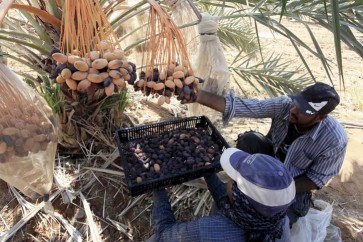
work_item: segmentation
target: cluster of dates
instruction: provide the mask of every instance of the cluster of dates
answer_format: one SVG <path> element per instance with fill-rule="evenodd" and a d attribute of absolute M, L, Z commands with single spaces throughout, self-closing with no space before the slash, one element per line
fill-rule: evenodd
<path fill-rule="evenodd" d="M 134 91 L 142 91 L 146 96 L 153 95 L 158 98 L 157 105 L 162 105 L 165 103 L 170 103 L 170 99 L 173 95 L 177 97 L 177 99 L 181 101 L 188 102 L 195 101 L 197 97 L 198 85 L 204 81 L 198 78 L 193 75 L 189 75 L 189 73 L 185 67 L 181 65 L 174 64 L 170 64 L 166 71 L 161 71 L 157 68 L 154 68 L 153 71 L 146 72 L 142 71 L 139 75 L 139 79 L 134 84 Z"/>
<path fill-rule="evenodd" d="M 138 142 L 130 142 L 127 147 L 126 156 L 129 174 L 127 174 L 133 183 L 141 183 L 150 180 L 167 177 L 173 175 L 182 173 L 206 166 L 210 165 L 214 162 L 219 160 L 221 154 L 220 147 L 203 128 L 176 130 L 163 134 L 156 134 L 143 139 Z"/>
<path fill-rule="evenodd" d="M 96 50 L 87 53 L 85 57 L 78 56 L 76 51 L 72 54 L 66 55 L 58 52 L 52 54 L 52 58 L 56 61 L 57 64 L 50 75 L 50 78 L 55 79 L 57 83 L 67 86 L 70 90 L 76 90 L 80 92 L 84 92 L 92 86 L 97 89 L 104 88 L 106 96 L 110 96 L 126 87 L 127 82 L 128 84 L 134 83 L 137 77 L 135 64 L 126 60 L 123 50 L 112 50 L 107 43 L 102 43 L 101 47 L 98 48 L 103 50 L 102 51 Z"/>

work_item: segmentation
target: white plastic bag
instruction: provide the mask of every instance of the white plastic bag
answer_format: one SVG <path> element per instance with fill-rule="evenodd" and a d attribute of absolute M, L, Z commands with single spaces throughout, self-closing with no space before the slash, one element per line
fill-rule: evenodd
<path fill-rule="evenodd" d="M 342 242 L 341 235 L 341 233 L 340 228 L 332 224 L 330 224 L 327 228 L 327 234 L 325 239 L 324 242 Z"/>
<path fill-rule="evenodd" d="M 292 226 L 291 233 L 291 241 L 296 242 L 322 242 L 325 240 L 327 233 L 327 228 L 330 224 L 332 213 L 332 209 L 333 211 L 332 205 L 322 200 L 314 200 L 314 208 L 310 208 L 306 216 L 301 218 Z"/>
<path fill-rule="evenodd" d="M 46 195 L 50 192 L 53 180 L 54 161 L 58 140 L 58 120 L 49 107 L 34 90 L 28 86 L 22 81 L 7 67 L 0 63 L 0 109 L 1 113 L 0 120 L 0 178 L 18 189 L 29 197 L 34 198 Z"/>
<path fill-rule="evenodd" d="M 208 13 L 202 13 L 202 20 L 198 26 L 201 42 L 198 55 L 193 62 L 194 72 L 195 75 L 205 80 L 200 89 L 219 95 L 224 95 L 229 87 L 229 79 L 231 74 L 228 68 L 228 66 L 217 34 L 219 17 L 209 15 Z M 189 108 L 191 115 L 207 115 L 213 122 L 218 113 L 218 112 L 200 105 L 201 104 L 192 103 Z"/>

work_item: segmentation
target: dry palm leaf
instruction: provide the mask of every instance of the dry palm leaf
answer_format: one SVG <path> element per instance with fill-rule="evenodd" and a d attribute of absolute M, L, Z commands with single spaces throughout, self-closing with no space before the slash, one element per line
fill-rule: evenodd
<path fill-rule="evenodd" d="M 19 4 L 13 4 L 12 3 L 11 8 L 20 10 L 24 10 L 30 13 L 32 13 L 41 18 L 46 22 L 58 29 L 61 27 L 61 22 L 59 19 L 52 15 L 47 12 L 47 11 L 36 8 L 36 7 Z"/>

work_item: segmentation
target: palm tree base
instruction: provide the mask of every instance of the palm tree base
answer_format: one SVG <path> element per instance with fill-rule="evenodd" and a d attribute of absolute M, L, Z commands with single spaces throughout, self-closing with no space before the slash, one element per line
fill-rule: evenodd
<path fill-rule="evenodd" d="M 118 105 L 115 103 L 112 107 L 104 108 L 105 103 L 109 97 L 105 95 L 104 89 L 98 85 L 94 85 L 85 92 L 81 92 L 69 90 L 66 85 L 62 85 L 61 90 L 61 94 L 63 101 L 63 112 L 60 116 L 60 129 L 59 152 L 63 154 L 76 155 L 84 155 L 85 149 L 88 150 L 92 149 L 94 151 L 113 149 L 116 147 L 114 136 L 117 129 L 123 127 L 128 127 L 133 126 L 129 118 L 123 112 L 125 105 Z M 127 100 L 122 100 L 122 102 L 127 102 Z"/>

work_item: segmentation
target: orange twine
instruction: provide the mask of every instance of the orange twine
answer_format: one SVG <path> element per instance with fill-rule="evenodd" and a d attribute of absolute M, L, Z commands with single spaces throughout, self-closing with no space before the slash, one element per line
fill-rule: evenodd
<path fill-rule="evenodd" d="M 155 0 L 148 0 L 149 4 L 151 5 L 149 19 L 149 27 L 147 35 L 149 41 L 146 45 L 146 51 L 144 54 L 143 66 L 146 66 L 146 73 L 153 74 L 153 68 L 158 67 L 159 71 L 166 70 L 169 64 L 173 64 L 177 63 L 184 66 L 188 70 L 189 75 L 193 75 L 184 39 L 176 25 L 171 18 Z"/>
<path fill-rule="evenodd" d="M 110 46 L 111 51 L 114 49 L 116 41 L 116 37 L 111 26 L 98 1 L 80 0 L 64 0 L 62 20 L 61 34 L 60 47 L 63 53 L 71 53 L 75 50 L 78 51 L 80 56 L 84 56 L 91 51 L 97 49 L 103 53 L 103 48 L 98 48 L 103 40 L 105 42 Z"/>

